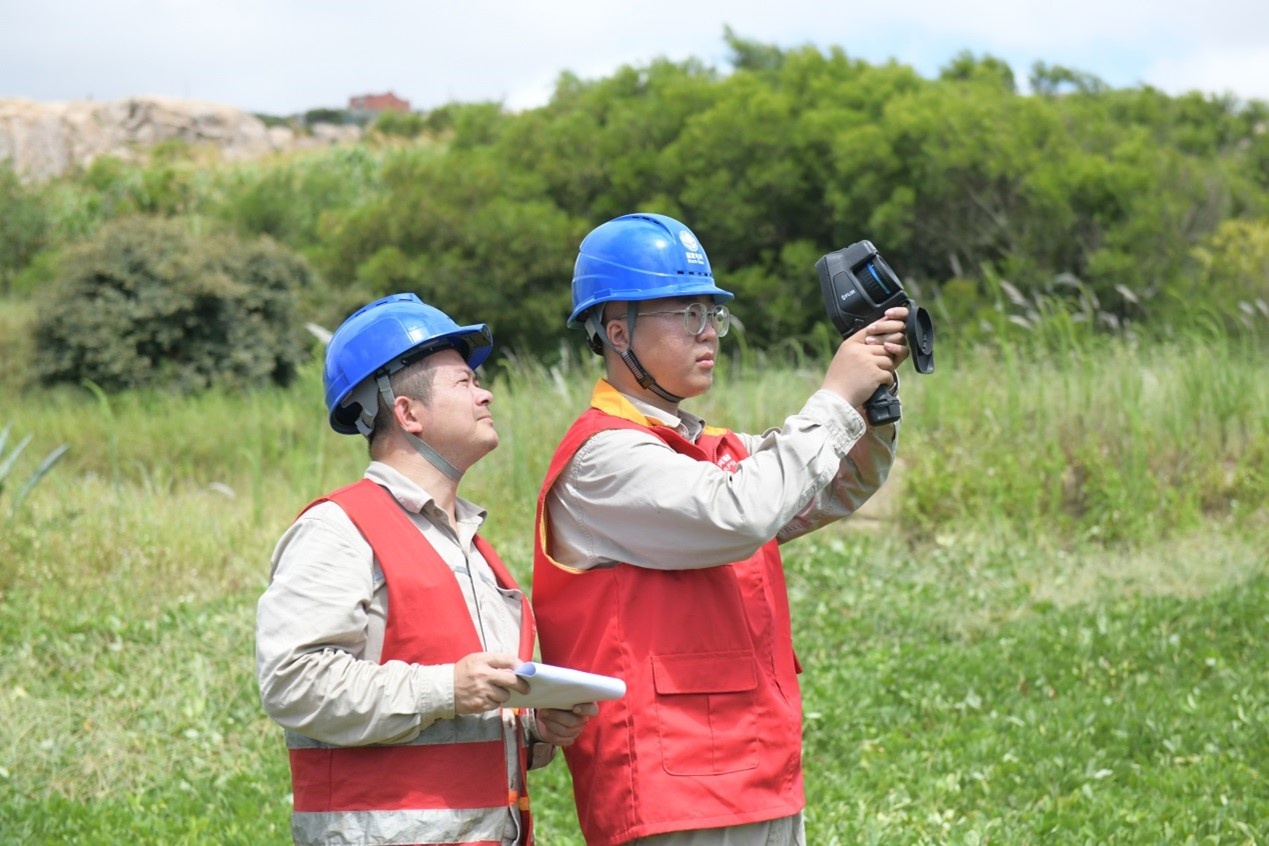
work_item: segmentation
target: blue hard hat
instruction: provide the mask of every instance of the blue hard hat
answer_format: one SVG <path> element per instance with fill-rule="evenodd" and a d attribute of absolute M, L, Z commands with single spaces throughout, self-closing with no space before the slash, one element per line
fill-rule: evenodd
<path fill-rule="evenodd" d="M 440 310 L 425 304 L 414 293 L 399 293 L 382 298 L 362 307 L 346 319 L 334 333 L 327 347 L 323 377 L 330 424 L 335 431 L 344 434 L 358 434 L 356 423 L 365 403 L 377 403 L 375 391 L 363 391 L 358 402 L 348 402 L 354 391 L 372 376 L 392 373 L 409 363 L 437 351 L 453 348 L 460 353 L 473 370 L 484 362 L 492 350 L 492 335 L 486 324 L 460 326 Z"/>
<path fill-rule="evenodd" d="M 734 295 L 717 287 L 705 251 L 689 228 L 675 219 L 660 214 L 636 213 L 618 217 L 595 228 L 582 241 L 576 261 L 572 283 L 573 310 L 567 323 L 572 329 L 583 325 L 586 313 L 594 306 L 611 301 L 639 301 L 671 297 L 703 295 L 722 301 L 732 300 Z"/>

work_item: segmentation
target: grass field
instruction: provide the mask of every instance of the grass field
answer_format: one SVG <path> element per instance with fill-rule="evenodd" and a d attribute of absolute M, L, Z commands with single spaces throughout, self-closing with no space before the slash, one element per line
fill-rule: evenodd
<path fill-rule="evenodd" d="M 1205 338 L 1150 348 L 1119 341 L 1050 353 L 951 352 L 933 377 L 905 375 L 901 466 L 881 501 L 866 515 L 786 546 L 795 639 L 804 668 L 808 835 L 812 844 L 1269 844 L 1269 390 L 1262 344 Z M 153 393 L 101 397 L 86 389 L 21 388 L 16 375 L 0 381 L 0 422 L 33 437 L 0 501 L 0 843 L 287 844 L 290 785 L 280 732 L 262 715 L 253 678 L 252 618 L 274 540 L 308 499 L 361 474 L 365 447 L 325 429 L 317 371 L 290 389 L 178 399 Z M 490 508 L 489 538 L 526 582 L 530 568 L 532 503 L 551 447 L 584 402 L 595 374 L 589 362 L 554 371 L 523 364 L 496 378 L 494 411 L 504 443 L 464 483 L 464 494 Z M 813 365 L 749 359 L 724 364 L 717 389 L 691 407 L 712 419 L 753 432 L 796 410 L 817 383 Z M 559 760 L 532 780 L 540 844 L 580 844 L 565 767 Z M 62 442 L 72 449 L 18 510 L 10 512 L 13 487 Z"/>

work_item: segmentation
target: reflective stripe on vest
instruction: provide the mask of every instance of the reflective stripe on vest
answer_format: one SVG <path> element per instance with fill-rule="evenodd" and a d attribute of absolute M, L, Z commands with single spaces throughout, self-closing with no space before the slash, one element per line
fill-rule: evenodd
<path fill-rule="evenodd" d="M 505 816 L 495 820 L 483 810 L 433 810 L 429 811 L 384 811 L 336 812 L 295 814 L 292 819 L 292 835 L 296 844 L 360 844 L 371 843 L 394 844 L 438 843 L 474 846 L 502 846 Z"/>
<path fill-rule="evenodd" d="M 438 720 L 408 743 L 380 746 L 334 747 L 293 732 L 287 732 L 294 796 L 292 832 L 297 844 L 360 843 L 465 844 L 498 846 L 518 827 L 523 832 L 519 843 L 532 844 L 528 798 L 512 789 L 513 777 L 525 785 L 526 753 L 520 738 L 518 711 L 504 710 Z M 389 606 L 380 661 L 398 660 L 421 664 L 452 663 L 483 648 L 452 571 L 414 525 L 394 497 L 376 483 L 363 479 L 309 505 L 328 500 L 339 504 L 371 546 L 385 578 Z M 478 535 L 474 543 L 505 590 L 519 587 L 489 545 Z M 535 634 L 526 599 L 522 604 L 519 657 L 531 660 Z M 396 614 L 398 608 L 424 608 L 426 613 Z"/>

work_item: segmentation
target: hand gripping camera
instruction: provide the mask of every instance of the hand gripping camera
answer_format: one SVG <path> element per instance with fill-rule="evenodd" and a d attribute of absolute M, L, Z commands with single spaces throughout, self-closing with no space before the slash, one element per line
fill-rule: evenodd
<path fill-rule="evenodd" d="M 825 304 L 830 320 L 844 339 L 884 316 L 886 309 L 897 306 L 908 306 L 906 333 L 916 371 L 925 375 L 934 371 L 933 350 L 934 332 L 931 318 L 925 309 L 917 306 L 905 293 L 902 282 L 869 241 L 864 240 L 822 257 L 816 263 Z M 880 425 L 897 421 L 901 414 L 900 400 L 885 387 L 880 387 L 864 405 L 870 424 Z"/>

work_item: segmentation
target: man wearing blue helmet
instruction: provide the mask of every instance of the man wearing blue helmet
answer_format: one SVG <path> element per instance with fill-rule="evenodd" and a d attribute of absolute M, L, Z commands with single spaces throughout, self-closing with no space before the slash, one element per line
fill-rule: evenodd
<path fill-rule="evenodd" d="M 486 325 L 461 326 L 412 294 L 398 294 L 369 304 L 349 317 L 329 340 L 324 377 L 329 423 L 338 433 L 365 435 L 372 460 L 363 479 L 310 503 L 274 549 L 272 576 L 257 611 L 257 673 L 264 709 L 286 732 L 293 782 L 292 834 L 296 843 L 531 845 L 533 837 L 524 772 L 576 738 L 595 706 L 588 702 L 570 710 L 521 711 L 502 707 L 512 692 L 528 690 L 513 670 L 533 655 L 536 631 L 524 596 L 491 547 L 477 534 L 486 513 L 456 492 L 464 472 L 498 445 L 487 391 L 474 373 L 493 347 Z"/>
<path fill-rule="evenodd" d="M 686 225 L 659 214 L 633 214 L 610 220 L 585 236 L 576 259 L 570 327 L 585 327 L 592 349 L 604 357 L 606 377 L 598 382 L 589 407 L 566 434 L 550 464 L 538 503 L 533 592 L 544 660 L 625 679 L 626 697 L 602 704 L 583 735 L 566 750 L 581 826 L 588 844 L 653 844 L 683 846 L 804 843 L 800 695 L 779 544 L 853 513 L 884 482 L 894 457 L 896 425 L 870 427 L 858 410 L 878 387 L 895 385 L 895 369 L 907 354 L 902 307 L 840 344 L 816 393 L 781 426 L 756 437 L 713 427 L 679 405 L 710 390 L 720 341 L 729 328 L 732 294 L 717 287 L 705 251 Z"/>

